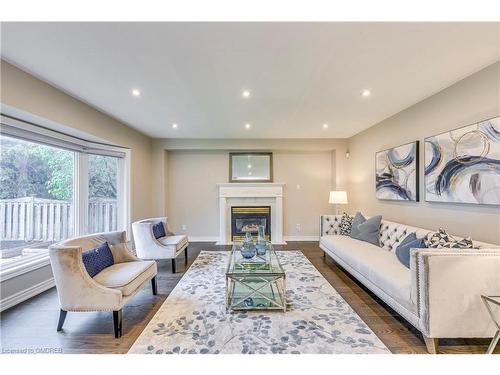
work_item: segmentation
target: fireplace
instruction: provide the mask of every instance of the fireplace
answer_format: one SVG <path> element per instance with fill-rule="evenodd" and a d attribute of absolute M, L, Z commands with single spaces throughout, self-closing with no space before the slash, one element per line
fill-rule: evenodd
<path fill-rule="evenodd" d="M 232 241 L 242 241 L 248 231 L 255 237 L 257 235 L 259 226 L 264 226 L 265 230 L 266 239 L 271 240 L 271 206 L 231 206 L 231 235 Z"/>
<path fill-rule="evenodd" d="M 233 229 L 232 212 L 232 207 L 237 207 L 244 208 L 261 207 L 270 208 L 270 213 L 266 227 L 270 229 L 266 232 L 273 244 L 277 244 L 282 245 L 286 244 L 283 237 L 283 203 L 284 197 L 283 192 L 285 184 L 281 183 L 240 183 L 218 183 L 219 213 L 219 235 L 217 245 L 228 245 L 232 244 L 232 233 Z"/>

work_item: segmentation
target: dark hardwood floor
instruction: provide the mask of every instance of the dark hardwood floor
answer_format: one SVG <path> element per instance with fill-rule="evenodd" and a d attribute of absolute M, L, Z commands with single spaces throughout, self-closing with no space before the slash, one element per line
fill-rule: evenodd
<path fill-rule="evenodd" d="M 65 353 L 126 353 L 183 275 L 185 269 L 183 258 L 179 257 L 177 261 L 177 274 L 171 274 L 171 264 L 169 260 L 158 262 L 158 295 L 153 297 L 149 282 L 123 309 L 123 336 L 119 339 L 114 339 L 112 316 L 112 312 L 69 313 L 62 332 L 56 332 L 59 310 L 59 305 L 55 287 L 2 313 L 0 323 L 2 352 L 20 351 L 37 352 L 50 350 Z M 306 256 L 393 353 L 426 353 L 424 342 L 419 332 L 353 278 L 329 258 L 325 261 L 317 242 L 290 242 L 285 246 L 277 246 L 277 250 L 302 250 Z M 445 339 L 440 341 L 440 353 L 484 353 L 489 343 L 488 339 L 461 339 L 453 340 Z M 217 246 L 212 243 L 191 243 L 189 247 L 189 267 L 201 250 L 229 250 L 231 247 Z M 495 353 L 500 353 L 498 346 Z"/>

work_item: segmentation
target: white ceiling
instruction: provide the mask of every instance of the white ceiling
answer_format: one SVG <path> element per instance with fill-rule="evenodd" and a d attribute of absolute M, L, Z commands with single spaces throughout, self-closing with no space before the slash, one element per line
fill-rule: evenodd
<path fill-rule="evenodd" d="M 284 138 L 349 137 L 363 130 L 500 59 L 499 23 L 181 23 L 2 23 L 1 52 L 3 58 L 108 114 L 153 137 L 206 138 Z M 241 96 L 242 89 L 251 89 L 252 97 L 244 101 Z M 359 94 L 366 87 L 374 93 L 368 99 Z M 133 87 L 142 90 L 141 98 L 131 97 Z M 251 131 L 244 128 L 244 123 L 252 123 Z M 178 123 L 178 129 L 172 129 L 172 123 Z M 329 129 L 323 129 L 324 122 L 329 124 Z"/>

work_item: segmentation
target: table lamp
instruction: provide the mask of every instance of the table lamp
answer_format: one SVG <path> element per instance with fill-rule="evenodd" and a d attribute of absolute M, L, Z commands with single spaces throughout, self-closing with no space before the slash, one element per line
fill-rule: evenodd
<path fill-rule="evenodd" d="M 336 206 L 336 214 L 341 214 L 339 210 L 338 205 L 343 204 L 348 204 L 347 195 L 348 194 L 344 191 L 330 191 L 329 199 L 329 203 L 331 204 L 335 204 Z"/>

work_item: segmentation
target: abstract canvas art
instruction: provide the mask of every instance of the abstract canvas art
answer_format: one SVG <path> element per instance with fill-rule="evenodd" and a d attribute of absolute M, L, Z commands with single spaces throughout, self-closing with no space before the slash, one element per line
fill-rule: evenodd
<path fill-rule="evenodd" d="M 434 136 L 425 139 L 425 200 L 432 202 L 443 202 L 466 203 L 489 205 L 500 205 L 500 116 Z"/>
<path fill-rule="evenodd" d="M 418 178 L 419 141 L 406 144 L 382 151 L 376 153 L 376 198 L 386 200 L 411 201 L 419 201 Z"/>

